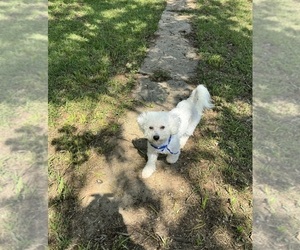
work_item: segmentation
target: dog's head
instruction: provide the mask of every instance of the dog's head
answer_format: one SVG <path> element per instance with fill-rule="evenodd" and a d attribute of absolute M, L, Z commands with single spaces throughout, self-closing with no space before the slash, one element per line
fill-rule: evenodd
<path fill-rule="evenodd" d="M 180 120 L 178 116 L 174 114 L 167 112 L 162 111 L 160 112 L 145 112 L 138 116 L 137 121 L 139 125 L 140 129 L 141 129 L 145 136 L 151 143 L 155 145 L 159 145 L 165 142 L 171 136 L 169 135 L 174 135 L 178 133 L 179 126 L 180 124 Z"/>

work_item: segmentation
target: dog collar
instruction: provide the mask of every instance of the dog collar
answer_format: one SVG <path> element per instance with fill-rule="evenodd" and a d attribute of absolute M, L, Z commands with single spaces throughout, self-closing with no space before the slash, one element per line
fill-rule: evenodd
<path fill-rule="evenodd" d="M 171 141 L 172 136 L 170 134 L 170 136 L 166 145 L 160 146 L 158 147 L 150 143 L 150 145 L 154 148 L 158 150 L 162 153 L 163 153 L 165 149 L 171 154 L 177 154 L 180 152 L 176 152 L 176 153 L 171 151 L 168 147 L 168 146 Z"/>

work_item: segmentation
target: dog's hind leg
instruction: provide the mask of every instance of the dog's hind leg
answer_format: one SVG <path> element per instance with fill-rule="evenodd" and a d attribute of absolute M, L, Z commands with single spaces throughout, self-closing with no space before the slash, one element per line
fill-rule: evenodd
<path fill-rule="evenodd" d="M 180 139 L 180 148 L 183 148 L 184 147 L 186 143 L 189 138 L 189 135 L 184 134 Z"/>
<path fill-rule="evenodd" d="M 186 135 L 190 136 L 193 135 L 195 129 L 199 123 L 201 118 L 201 117 L 197 112 L 193 112 L 192 117 L 191 117 L 189 125 L 186 131 Z"/>
<path fill-rule="evenodd" d="M 195 130 L 197 126 L 200 121 L 201 117 L 197 112 L 193 112 L 193 114 L 191 118 L 190 122 L 185 134 L 181 136 L 180 141 L 180 146 L 182 149 L 185 145 L 190 136 L 193 135 L 194 131 Z"/>

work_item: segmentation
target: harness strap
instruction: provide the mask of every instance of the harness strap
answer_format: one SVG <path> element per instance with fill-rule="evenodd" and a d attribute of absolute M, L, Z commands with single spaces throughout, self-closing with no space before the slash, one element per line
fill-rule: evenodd
<path fill-rule="evenodd" d="M 174 153 L 174 152 L 171 151 L 168 147 L 168 146 L 171 141 L 172 136 L 170 134 L 169 140 L 168 138 L 168 143 L 165 145 L 158 147 L 150 143 L 151 146 L 156 149 L 161 151 L 162 152 L 166 149 L 171 154 L 178 154 L 179 152 Z"/>

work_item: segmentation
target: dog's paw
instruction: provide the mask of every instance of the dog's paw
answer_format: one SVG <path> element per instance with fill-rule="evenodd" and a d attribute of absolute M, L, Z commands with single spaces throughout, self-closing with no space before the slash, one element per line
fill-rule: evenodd
<path fill-rule="evenodd" d="M 166 159 L 168 163 L 172 164 L 177 162 L 178 158 L 179 158 L 179 154 L 175 154 L 177 155 L 168 155 Z"/>
<path fill-rule="evenodd" d="M 155 166 L 146 165 L 143 170 L 142 173 L 142 178 L 147 178 L 151 176 L 155 170 L 156 169 Z"/>

